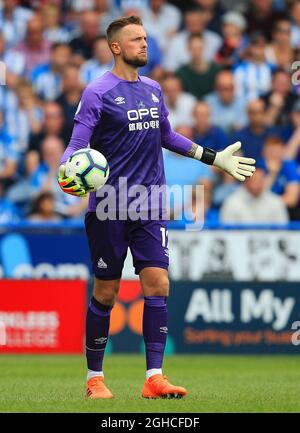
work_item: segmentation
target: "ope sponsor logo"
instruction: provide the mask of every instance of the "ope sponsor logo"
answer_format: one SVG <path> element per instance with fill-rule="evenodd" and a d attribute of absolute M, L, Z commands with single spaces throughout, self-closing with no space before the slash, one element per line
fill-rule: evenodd
<path fill-rule="evenodd" d="M 149 115 L 154 119 L 159 118 L 158 108 L 156 107 L 151 107 L 150 110 L 146 108 L 141 108 L 137 110 L 131 110 L 127 111 L 127 114 L 128 120 L 132 121 L 137 120 L 143 120 L 143 118 Z"/>
<path fill-rule="evenodd" d="M 149 109 L 144 107 L 136 110 L 135 109 L 127 111 L 127 117 L 130 122 L 128 126 L 129 131 L 137 131 L 150 128 L 155 129 L 159 128 L 159 120 L 142 121 L 144 118 L 149 116 L 153 119 L 159 119 L 159 113 L 157 107 L 152 107 Z"/>

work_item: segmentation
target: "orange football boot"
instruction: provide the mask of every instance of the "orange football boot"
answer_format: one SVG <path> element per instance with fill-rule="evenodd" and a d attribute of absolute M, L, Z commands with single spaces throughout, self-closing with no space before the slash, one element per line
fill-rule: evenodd
<path fill-rule="evenodd" d="M 182 387 L 173 385 L 168 382 L 167 377 L 160 374 L 152 375 L 147 381 L 147 378 L 145 382 L 142 391 L 142 397 L 147 398 L 181 398 L 187 394 L 186 389 Z"/>
<path fill-rule="evenodd" d="M 86 397 L 89 399 L 104 399 L 113 398 L 113 394 L 111 392 L 106 386 L 104 382 L 104 377 L 100 376 L 96 376 L 88 380 L 86 387 Z"/>

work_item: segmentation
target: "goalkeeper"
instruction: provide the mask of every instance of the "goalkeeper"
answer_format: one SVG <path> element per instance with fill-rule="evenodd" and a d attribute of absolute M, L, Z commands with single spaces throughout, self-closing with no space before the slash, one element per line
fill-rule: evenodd
<path fill-rule="evenodd" d="M 110 164 L 110 175 L 107 183 L 113 187 L 118 198 L 119 192 L 119 177 L 126 177 L 128 189 L 132 186 L 144 185 L 151 196 L 152 185 L 165 185 L 162 147 L 197 160 L 205 164 L 213 165 L 229 173 L 237 180 L 243 181 L 255 172 L 254 159 L 233 155 L 242 145 L 238 142 L 217 153 L 210 149 L 201 147 L 173 131 L 168 120 L 168 113 L 159 84 L 147 77 L 139 76 L 138 67 L 147 64 L 147 38 L 141 20 L 133 16 L 112 21 L 107 30 L 107 39 L 115 61 L 113 69 L 90 83 L 84 91 L 75 116 L 74 128 L 70 142 L 62 158 L 59 173 L 59 184 L 66 193 L 82 196 L 86 195 L 86 191 L 70 177 L 65 177 L 64 164 L 73 152 L 89 146 L 102 152 Z M 86 397 L 95 399 L 112 398 L 112 393 L 104 379 L 103 361 L 109 330 L 110 314 L 117 296 L 124 263 L 129 246 L 132 254 L 135 272 L 139 277 L 144 297 L 143 332 L 146 354 L 146 376 L 142 391 L 143 398 L 181 398 L 188 392 L 184 387 L 171 384 L 162 371 L 163 360 L 168 330 L 167 303 L 169 292 L 168 265 L 169 265 L 166 222 L 163 218 L 159 220 L 147 219 L 132 220 L 108 219 L 100 222 L 95 211 L 101 199 L 94 193 L 89 194 L 89 208 L 85 218 L 85 225 L 93 264 L 94 278 L 93 296 L 89 305 L 86 322 L 86 342 L 87 372 Z"/>

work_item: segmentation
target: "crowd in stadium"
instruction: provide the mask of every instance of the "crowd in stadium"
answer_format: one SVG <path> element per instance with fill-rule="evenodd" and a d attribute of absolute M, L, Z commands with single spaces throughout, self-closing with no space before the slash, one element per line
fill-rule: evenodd
<path fill-rule="evenodd" d="M 205 188 L 205 213 L 207 222 L 238 223 L 284 223 L 300 220 L 300 60 L 300 0 L 187 0 L 183 1 L 149 0 L 0 0 L 0 53 L 2 82 L 0 86 L 0 224 L 25 220 L 36 222 L 81 218 L 88 201 L 62 193 L 57 182 L 57 170 L 61 156 L 70 139 L 74 117 L 82 91 L 88 83 L 112 68 L 113 60 L 105 38 L 106 28 L 110 21 L 121 16 L 138 15 L 142 18 L 148 37 L 148 64 L 140 69 L 140 73 L 159 81 L 163 90 L 171 124 L 174 129 L 199 144 L 219 151 L 235 141 L 242 141 L 242 154 L 257 159 L 257 170 L 254 176 L 241 185 L 228 175 L 188 158 L 164 151 L 167 184 L 192 185 L 203 184 Z M 190 206 L 196 198 L 192 194 Z M 7 69 L 4 78 L 3 63 Z"/>

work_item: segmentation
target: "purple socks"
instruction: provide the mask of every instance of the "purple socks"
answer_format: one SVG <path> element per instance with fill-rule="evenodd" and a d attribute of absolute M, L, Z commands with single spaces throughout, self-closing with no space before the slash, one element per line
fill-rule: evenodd
<path fill-rule="evenodd" d="M 146 360 L 147 370 L 162 368 L 163 359 L 168 330 L 168 323 L 166 302 L 167 298 L 163 296 L 150 296 L 144 298 L 143 329 L 143 333 L 146 351 Z M 88 308 L 86 320 L 86 349 L 87 365 L 89 370 L 98 371 L 102 371 L 103 358 L 108 336 L 110 320 L 111 306 L 106 306 L 100 303 L 93 297 Z"/>
<path fill-rule="evenodd" d="M 143 330 L 146 352 L 146 358 L 147 370 L 154 369 L 158 369 L 162 368 L 163 359 L 167 336 L 168 330 L 167 308 L 166 303 L 167 297 L 161 296 L 149 296 L 144 298 Z"/>
<path fill-rule="evenodd" d="M 111 306 L 106 306 L 100 303 L 93 297 L 90 302 L 86 319 L 86 354 L 88 369 L 95 371 L 102 371 L 102 366 L 105 349 L 108 337 L 110 318 Z"/>

